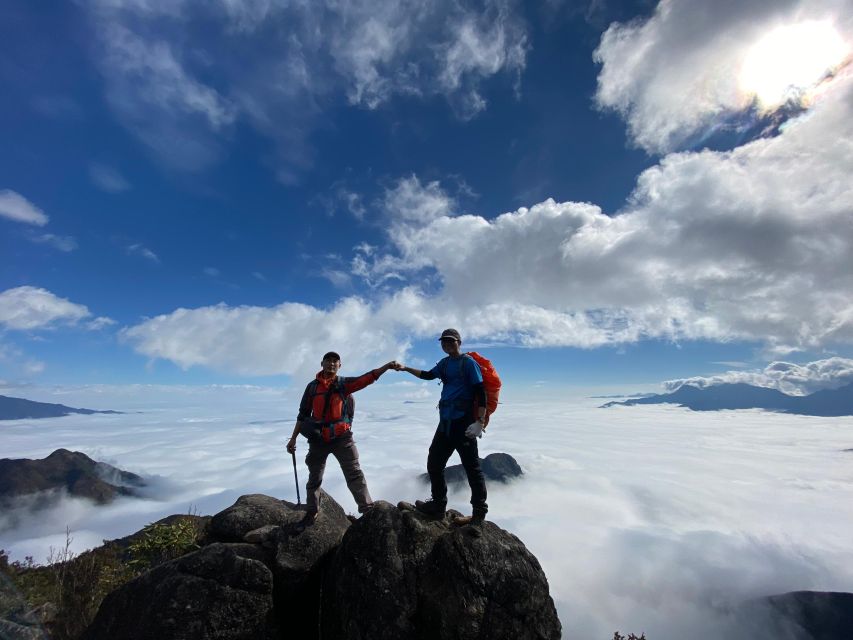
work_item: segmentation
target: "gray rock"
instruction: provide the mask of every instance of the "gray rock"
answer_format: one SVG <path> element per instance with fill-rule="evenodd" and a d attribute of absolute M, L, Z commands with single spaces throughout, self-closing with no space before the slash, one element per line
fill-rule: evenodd
<path fill-rule="evenodd" d="M 304 526 L 302 507 L 261 495 L 244 496 L 211 519 L 208 534 L 209 544 L 198 551 L 156 567 L 108 595 L 82 640 L 164 638 L 182 640 L 221 640 L 289 638 L 420 639 L 446 638 L 543 639 L 559 638 L 561 627 L 539 564 L 518 539 L 488 521 L 481 526 L 453 526 L 449 517 L 438 522 L 425 517 L 403 502 L 399 508 L 381 501 L 353 524 L 332 497 L 322 493 L 320 514 L 312 525 Z"/>
<path fill-rule="evenodd" d="M 250 532 L 258 529 L 267 525 L 279 526 L 297 523 L 305 514 L 290 503 L 260 494 L 243 495 L 231 506 L 213 516 L 208 526 L 207 534 L 210 541 L 227 542 L 240 542 Z"/>
<path fill-rule="evenodd" d="M 254 545 L 214 543 L 195 552 L 159 566 L 124 585 L 105 598 L 93 622 L 82 637 L 88 640 L 140 640 L 154 638 L 168 638 L 174 640 L 244 640 L 275 638 L 277 625 L 273 615 L 273 577 Z"/>
<path fill-rule="evenodd" d="M 487 480 L 503 482 L 507 482 L 514 478 L 523 475 L 521 467 L 511 455 L 504 453 L 492 453 L 480 459 L 481 468 Z M 467 483 L 467 477 L 462 464 L 449 466 L 445 470 L 445 479 L 448 484 Z M 429 477 L 425 472 L 418 477 L 422 482 L 429 483 Z"/>
<path fill-rule="evenodd" d="M 298 522 L 279 527 L 273 542 L 275 551 L 272 567 L 276 585 L 275 599 L 277 611 L 287 623 L 288 632 L 294 633 L 296 638 L 318 638 L 322 578 L 330 556 L 337 547 L 351 524 L 344 511 L 328 494 L 321 490 L 320 507 L 316 521 L 311 526 L 303 527 Z"/>
<path fill-rule="evenodd" d="M 560 637 L 561 628 L 545 577 L 539 564 L 518 539 L 489 521 L 480 526 L 452 527 L 449 517 L 436 522 L 423 516 L 403 502 L 400 508 L 379 501 L 372 510 L 348 529 L 327 570 L 323 592 L 322 636 L 366 640 L 469 638 L 512 639 L 551 639 Z"/>
<path fill-rule="evenodd" d="M 275 607 L 279 618 L 287 621 L 287 629 L 301 638 L 316 638 L 319 625 L 319 602 L 322 583 L 322 575 L 328 555 L 337 547 L 350 523 L 344 511 L 333 498 L 321 490 L 319 514 L 315 522 L 309 527 L 302 526 L 304 507 L 259 494 L 242 496 L 232 506 L 213 516 L 208 528 L 208 539 L 218 541 L 243 541 L 255 543 L 258 549 L 268 550 L 267 563 L 273 575 L 275 584 Z"/>

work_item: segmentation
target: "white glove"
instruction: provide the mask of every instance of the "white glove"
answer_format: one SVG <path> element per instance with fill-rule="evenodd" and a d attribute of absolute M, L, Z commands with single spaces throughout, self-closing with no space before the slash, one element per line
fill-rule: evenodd
<path fill-rule="evenodd" d="M 484 428 L 482 423 L 478 421 L 475 421 L 468 426 L 464 434 L 469 438 L 473 439 L 482 437 Z"/>

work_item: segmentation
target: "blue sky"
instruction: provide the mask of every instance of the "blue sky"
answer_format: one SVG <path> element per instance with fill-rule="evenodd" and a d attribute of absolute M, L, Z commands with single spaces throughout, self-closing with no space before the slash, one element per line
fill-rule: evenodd
<path fill-rule="evenodd" d="M 13 0 L 0 8 L 0 133 L 0 379 L 6 385 L 124 383 L 282 383 L 311 374 L 325 350 L 336 349 L 351 374 L 394 358 L 422 366 L 439 358 L 434 336 L 453 325 L 520 387 L 550 382 L 587 386 L 638 386 L 675 378 L 764 369 L 770 362 L 828 362 L 849 373 L 853 351 L 853 186 L 851 47 L 853 16 L 850 1 L 638 2 L 407 2 L 402 0 L 338 3 L 112 0 L 43 5 Z"/>

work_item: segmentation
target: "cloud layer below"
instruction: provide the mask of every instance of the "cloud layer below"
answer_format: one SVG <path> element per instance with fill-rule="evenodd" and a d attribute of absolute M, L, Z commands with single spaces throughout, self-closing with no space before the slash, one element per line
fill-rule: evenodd
<path fill-rule="evenodd" d="M 480 445 L 482 455 L 501 450 L 518 458 L 526 476 L 512 485 L 489 484 L 490 519 L 520 537 L 540 560 L 548 578 L 567 637 L 607 638 L 616 630 L 643 632 L 655 640 L 711 639 L 764 640 L 759 630 L 732 627 L 731 607 L 744 599 L 799 589 L 853 591 L 852 513 L 837 506 L 850 503 L 853 493 L 849 470 L 851 442 L 839 420 L 749 412 L 699 414 L 671 407 L 636 407 L 601 410 L 584 403 L 527 404 L 509 392 Z M 260 492 L 295 501 L 292 469 L 283 447 L 298 401 L 298 389 L 273 390 L 256 387 L 178 388 L 136 387 L 41 395 L 40 400 L 87 405 L 100 396 L 100 408 L 141 409 L 144 413 L 115 416 L 77 416 L 47 421 L 20 421 L 4 426 L 4 456 L 42 458 L 58 446 L 80 451 L 121 468 L 158 479 L 147 501 L 122 501 L 103 509 L 71 500 L 52 513 L 25 519 L 20 530 L 2 532 L 3 546 L 19 559 L 28 553 L 43 561 L 50 548 L 63 545 L 65 526 L 71 527 L 75 550 L 129 533 L 169 513 L 213 513 L 231 504 L 240 494 Z M 412 389 L 386 377 L 361 393 L 355 431 L 372 495 L 393 502 L 423 497 L 429 489 L 415 479 L 424 469 L 427 449 L 434 429 L 436 386 L 430 385 L 423 403 L 402 404 Z M 350 512 L 356 508 L 334 463 L 327 472 L 324 487 Z M 449 506 L 467 512 L 468 490 L 452 491 Z M 542 414 L 553 419 L 543 441 L 543 425 L 528 418 Z M 306 447 L 300 439 L 300 459 Z"/>

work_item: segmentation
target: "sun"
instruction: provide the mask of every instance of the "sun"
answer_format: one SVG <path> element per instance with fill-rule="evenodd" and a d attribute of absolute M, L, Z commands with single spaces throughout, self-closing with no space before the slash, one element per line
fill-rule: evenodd
<path fill-rule="evenodd" d="M 791 98 L 797 98 L 821 81 L 827 74 L 843 63 L 850 52 L 850 48 L 830 21 L 808 21 L 777 28 L 758 41 L 749 51 L 745 59 L 740 73 L 739 82 L 741 90 L 748 95 L 756 97 L 762 109 L 769 110 L 779 106 Z"/>

